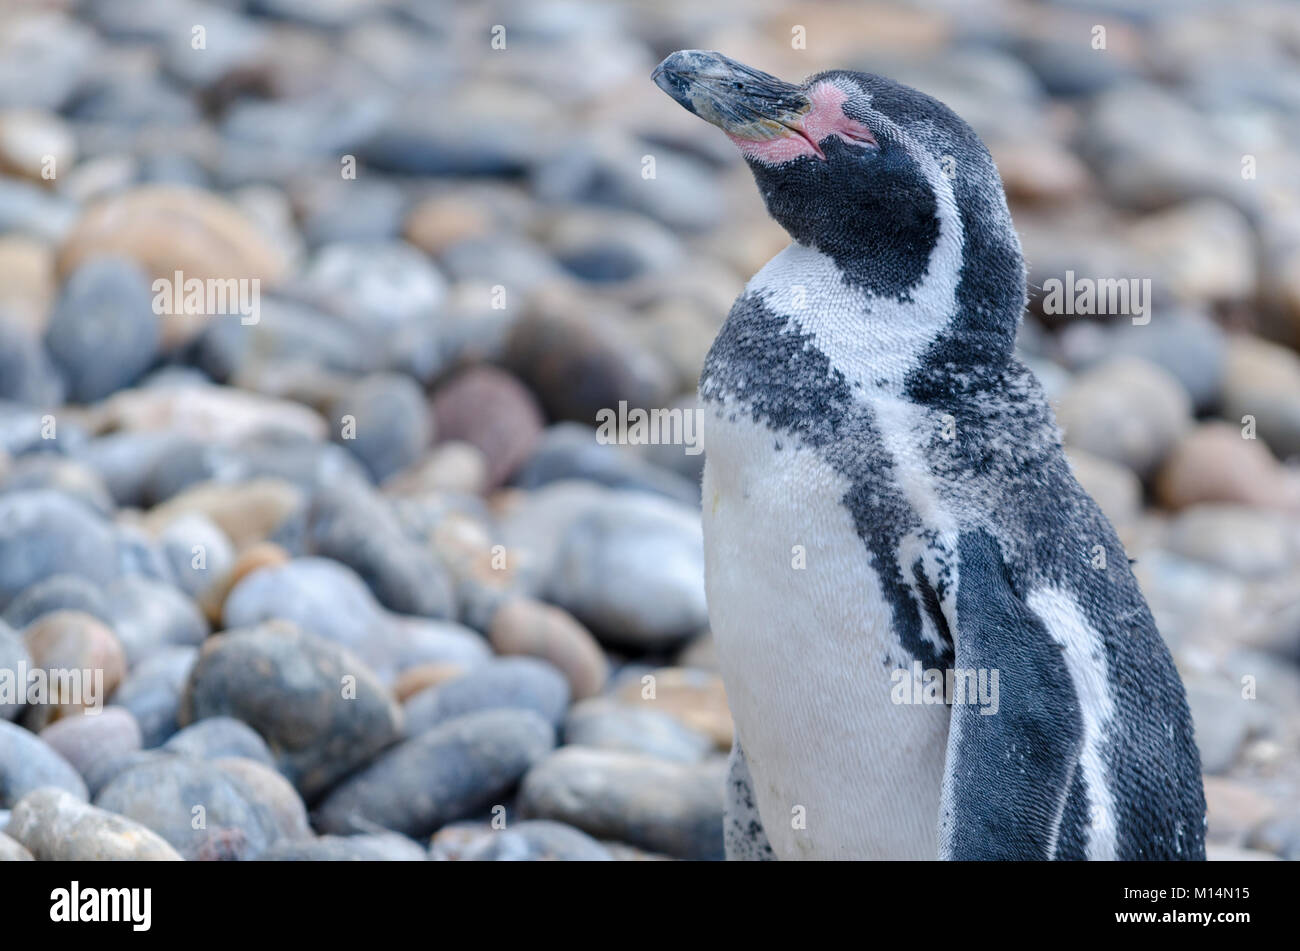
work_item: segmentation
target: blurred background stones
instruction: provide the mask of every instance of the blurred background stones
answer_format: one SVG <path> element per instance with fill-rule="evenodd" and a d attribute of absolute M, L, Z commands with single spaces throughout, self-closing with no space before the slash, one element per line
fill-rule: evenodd
<path fill-rule="evenodd" d="M 614 445 L 597 439 L 598 412 L 627 407 L 691 411 L 702 357 L 744 281 L 786 243 L 729 143 L 665 99 L 648 79 L 653 64 L 677 47 L 714 48 L 790 79 L 838 66 L 888 74 L 945 100 L 977 129 L 998 159 L 1030 267 L 1031 293 L 1019 348 L 1055 402 L 1074 470 L 1117 526 L 1187 686 L 1206 773 L 1211 855 L 1300 857 L 1300 7 L 1286 0 L 1147 0 L 637 3 L 411 0 L 0 0 L 0 670 L 92 668 L 102 674 L 108 710 L 87 716 L 85 698 L 0 702 L 0 858 L 532 859 L 721 858 L 722 773 L 731 724 L 707 629 L 698 513 L 701 455 L 684 445 Z M 1150 281 L 1142 314 L 1062 315 L 1048 293 L 1067 278 Z M 159 307 L 156 279 L 230 283 L 223 306 Z M 238 282 L 257 279 L 256 313 L 239 311 Z M 206 830 L 191 828 L 194 789 L 207 810 Z"/>

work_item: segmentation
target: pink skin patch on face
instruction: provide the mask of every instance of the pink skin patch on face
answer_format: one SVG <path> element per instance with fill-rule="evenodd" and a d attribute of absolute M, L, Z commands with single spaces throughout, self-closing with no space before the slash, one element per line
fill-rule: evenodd
<path fill-rule="evenodd" d="M 818 144 L 831 135 L 838 135 L 850 142 L 875 144 L 875 138 L 865 125 L 845 115 L 842 107 L 849 94 L 830 81 L 823 81 L 808 92 L 812 108 L 796 122 L 791 124 L 790 132 L 775 138 L 756 140 L 733 135 L 727 136 L 737 144 L 744 155 L 765 164 L 775 165 L 803 156 L 815 156 L 824 160 L 825 156 Z"/>

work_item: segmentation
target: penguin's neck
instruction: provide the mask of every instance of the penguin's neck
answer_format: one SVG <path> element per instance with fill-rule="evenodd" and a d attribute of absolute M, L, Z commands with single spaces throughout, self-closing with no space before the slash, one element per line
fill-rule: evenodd
<path fill-rule="evenodd" d="M 931 256 L 931 266 L 923 280 L 900 299 L 874 295 L 851 284 L 842 268 L 828 255 L 801 243 L 793 243 L 766 264 L 751 280 L 746 292 L 761 297 L 771 313 L 787 318 L 786 331 L 805 335 L 858 392 L 878 391 L 903 396 L 910 377 L 922 368 L 929 352 L 946 332 L 953 330 L 958 274 L 942 235 Z"/>

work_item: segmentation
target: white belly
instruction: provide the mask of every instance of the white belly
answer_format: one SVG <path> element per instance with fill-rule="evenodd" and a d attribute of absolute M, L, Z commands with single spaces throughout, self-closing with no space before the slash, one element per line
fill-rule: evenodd
<path fill-rule="evenodd" d="M 703 482 L 703 520 L 709 614 L 729 701 L 751 772 L 758 809 L 771 846 L 780 859 L 936 858 L 937 825 L 949 716 L 944 705 L 897 705 L 891 697 L 893 670 L 911 664 L 890 630 L 891 616 L 867 550 L 841 500 L 848 485 L 813 450 L 797 448 L 784 436 L 780 453 L 773 448 L 778 438 L 740 413 L 733 423 L 707 414 L 707 458 Z"/>

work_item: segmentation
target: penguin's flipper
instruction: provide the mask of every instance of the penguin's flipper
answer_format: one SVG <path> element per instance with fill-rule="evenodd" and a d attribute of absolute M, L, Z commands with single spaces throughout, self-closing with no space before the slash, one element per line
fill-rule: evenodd
<path fill-rule="evenodd" d="M 737 734 L 734 739 L 728 765 L 727 791 L 724 812 L 724 843 L 726 859 L 730 861 L 767 861 L 777 859 L 765 833 L 757 807 L 748 765 Z"/>
<path fill-rule="evenodd" d="M 1082 743 L 1083 727 L 1077 695 L 1060 649 L 1042 622 L 1014 591 L 997 543 L 986 531 L 963 532 L 958 545 L 959 566 L 954 639 L 954 686 L 939 822 L 940 858 L 958 860 L 1044 860 L 1054 857 L 1063 812 L 1071 789 Z M 972 675 L 978 688 L 975 698 L 969 688 Z"/>

